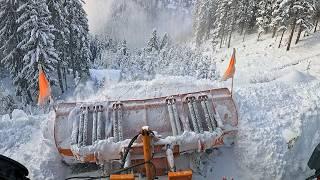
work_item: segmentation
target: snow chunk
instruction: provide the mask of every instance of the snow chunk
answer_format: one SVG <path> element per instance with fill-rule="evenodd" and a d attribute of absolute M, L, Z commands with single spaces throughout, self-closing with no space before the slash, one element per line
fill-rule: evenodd
<path fill-rule="evenodd" d="M 10 121 L 10 115 L 8 114 L 6 114 L 2 116 L 2 120 L 3 122 Z"/>
<path fill-rule="evenodd" d="M 12 120 L 28 120 L 28 115 L 22 110 L 18 109 L 14 109 L 12 113 Z"/>
<path fill-rule="evenodd" d="M 288 143 L 294 139 L 298 137 L 298 133 L 290 129 L 285 129 L 282 134 L 283 136 L 283 137 L 287 143 Z"/>
<path fill-rule="evenodd" d="M 315 77 L 310 75 L 310 74 L 295 70 L 277 79 L 277 81 L 289 83 L 297 83 L 308 82 L 313 80 L 316 79 Z"/>

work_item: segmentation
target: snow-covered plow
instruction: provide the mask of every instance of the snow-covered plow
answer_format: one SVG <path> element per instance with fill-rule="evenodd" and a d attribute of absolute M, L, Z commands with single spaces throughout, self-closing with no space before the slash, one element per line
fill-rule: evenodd
<path fill-rule="evenodd" d="M 111 101 L 98 102 L 90 103 L 86 102 L 80 103 L 63 103 L 58 105 L 56 109 L 56 116 L 54 133 L 56 145 L 65 162 L 70 164 L 79 163 L 94 163 L 107 165 L 111 173 L 115 169 L 130 167 L 145 162 L 141 131 L 142 127 L 148 126 L 152 130 L 151 139 L 152 165 L 156 171 L 155 175 L 163 175 L 168 172 L 187 167 L 177 167 L 175 160 L 179 158 L 195 152 L 198 153 L 227 144 L 232 144 L 235 135 L 237 131 L 238 117 L 236 108 L 230 92 L 226 87 L 221 89 L 213 89 L 205 91 L 182 94 L 150 99 Z M 134 168 L 134 172 L 145 174 L 146 170 L 142 166 Z M 134 136 L 137 141 L 130 141 Z"/>

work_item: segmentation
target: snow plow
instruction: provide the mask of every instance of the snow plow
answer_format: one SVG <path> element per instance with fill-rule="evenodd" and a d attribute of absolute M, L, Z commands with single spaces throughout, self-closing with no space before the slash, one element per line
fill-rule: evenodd
<path fill-rule="evenodd" d="M 131 175 L 123 175 L 124 171 L 133 174 L 139 174 L 151 179 L 156 176 L 167 176 L 171 179 L 192 179 L 192 172 L 189 163 L 182 163 L 191 158 L 191 154 L 198 154 L 210 149 L 233 144 L 237 131 L 238 117 L 237 110 L 230 91 L 226 88 L 221 88 L 183 94 L 173 95 L 166 97 L 160 97 L 151 99 L 113 100 L 89 103 L 91 102 L 63 103 L 59 104 L 56 108 L 56 113 L 54 129 L 54 135 L 56 146 L 63 159 L 67 164 L 92 163 L 103 165 L 105 174 L 114 179 L 124 178 Z"/>

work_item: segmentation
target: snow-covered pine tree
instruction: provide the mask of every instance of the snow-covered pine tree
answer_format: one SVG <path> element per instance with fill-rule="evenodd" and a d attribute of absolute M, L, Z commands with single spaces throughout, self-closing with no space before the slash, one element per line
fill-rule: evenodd
<path fill-rule="evenodd" d="M 210 37 L 211 33 L 210 33 L 214 28 L 215 16 L 215 12 L 217 8 L 216 1 L 214 0 L 200 0 L 196 2 L 196 5 L 194 13 L 194 23 L 193 25 L 196 44 L 199 45 L 204 41 L 208 40 Z"/>
<path fill-rule="evenodd" d="M 259 2 L 262 0 L 249 0 L 249 8 L 250 10 L 248 16 L 249 14 L 248 28 L 248 32 L 250 32 L 254 31 L 257 23 L 256 22 L 257 16 L 258 18 L 258 14 Z"/>
<path fill-rule="evenodd" d="M 250 17 L 250 12 L 251 12 L 249 4 L 249 0 L 241 0 L 237 3 L 239 3 L 238 10 L 237 14 L 238 16 L 237 22 L 240 33 L 241 34 L 243 34 L 245 30 L 245 28 L 247 28 Z"/>
<path fill-rule="evenodd" d="M 211 61 L 209 65 L 208 79 L 215 80 L 217 80 L 219 77 L 219 73 L 217 72 L 216 63 L 215 61 Z"/>
<path fill-rule="evenodd" d="M 119 67 L 122 71 L 126 71 L 127 68 L 130 68 L 128 67 L 129 65 L 129 51 L 127 45 L 127 41 L 125 40 L 124 39 L 120 45 L 119 44 L 118 50 L 116 56 L 117 63 Z"/>
<path fill-rule="evenodd" d="M 312 18 L 314 14 L 314 9 L 312 5 L 312 0 L 305 0 L 299 3 L 301 4 L 298 5 L 296 5 L 301 7 L 297 7 L 299 12 L 298 14 L 298 18 L 297 23 L 299 25 L 299 29 L 297 37 L 295 43 L 296 45 L 299 41 L 301 36 L 302 31 L 305 30 L 311 30 L 312 26 L 313 28 Z"/>
<path fill-rule="evenodd" d="M 161 42 L 159 48 L 160 50 L 164 50 L 166 48 L 171 44 L 171 40 L 168 34 L 169 33 L 165 33 L 161 40 Z"/>
<path fill-rule="evenodd" d="M 256 19 L 258 8 L 258 1 L 254 0 L 240 0 L 238 1 L 237 2 L 236 13 L 237 17 L 236 24 L 238 25 L 238 29 L 241 35 L 242 33 L 243 35 L 243 42 L 245 39 L 245 35 L 254 29 L 256 25 Z"/>
<path fill-rule="evenodd" d="M 121 54 L 127 56 L 128 55 L 128 51 L 127 42 L 126 40 L 123 40 L 121 46 L 120 50 Z"/>
<path fill-rule="evenodd" d="M 89 64 L 90 59 L 89 38 L 89 31 L 87 15 L 83 7 L 83 0 L 65 0 L 65 6 L 67 15 L 67 19 L 69 26 L 69 37 L 67 38 L 69 42 L 68 51 L 68 63 L 69 67 L 73 70 L 73 77 L 76 78 L 76 71 L 78 72 L 80 77 L 88 74 Z"/>
<path fill-rule="evenodd" d="M 234 27 L 238 17 L 238 2 L 237 0 L 233 0 L 230 5 L 230 22 L 228 30 L 229 28 L 228 48 L 230 48 L 231 44 L 231 40 L 234 29 Z"/>
<path fill-rule="evenodd" d="M 217 18 L 220 18 L 220 14 L 217 14 L 217 10 L 219 2 L 219 0 L 200 0 L 195 2 L 195 9 L 193 13 L 194 20 L 193 23 L 193 29 L 194 33 L 195 41 L 198 46 L 204 41 L 209 40 L 207 39 L 212 39 L 212 44 L 214 48 L 218 43 L 219 34 L 219 30 L 217 30 L 218 24 L 219 26 L 220 21 L 217 21 Z"/>
<path fill-rule="evenodd" d="M 218 5 L 215 15 L 216 18 L 215 25 L 217 28 L 218 34 L 220 38 L 220 48 L 221 48 L 226 35 L 228 31 L 229 25 L 231 23 L 230 16 L 230 10 L 232 2 L 233 1 L 225 0 L 219 0 L 217 1 Z"/>
<path fill-rule="evenodd" d="M 288 28 L 289 20 L 288 12 L 288 8 L 285 5 L 284 0 L 277 0 L 273 7 L 274 10 L 272 14 L 272 19 L 270 25 L 273 29 L 273 31 L 277 31 L 272 33 L 274 37 L 275 33 L 277 32 L 282 34 L 279 42 L 278 48 L 280 48 L 282 43 L 283 37 Z"/>
<path fill-rule="evenodd" d="M 314 34 L 317 30 L 317 29 L 320 19 L 320 1 L 314 1 L 313 7 L 314 11 L 313 19 L 314 21 Z"/>
<path fill-rule="evenodd" d="M 51 33 L 54 31 L 54 27 L 49 24 L 50 14 L 48 7 L 45 0 L 29 0 L 21 6 L 18 10 L 20 16 L 17 21 L 20 25 L 17 32 L 23 34 L 23 38 L 18 47 L 22 49 L 25 54 L 23 60 L 22 64 L 23 68 L 16 78 L 16 79 L 25 78 L 27 81 L 26 87 L 20 87 L 25 88 L 33 93 L 37 91 L 38 82 L 37 78 L 39 73 L 38 67 L 39 63 L 47 74 L 48 81 L 54 84 L 56 80 L 52 73 L 54 70 L 54 66 L 59 59 L 53 44 L 54 40 L 54 35 Z"/>
<path fill-rule="evenodd" d="M 91 59 L 90 57 L 91 63 L 95 63 L 96 60 L 101 60 L 102 52 L 105 50 L 109 50 L 111 46 L 112 42 L 112 39 L 110 39 L 106 36 L 100 35 L 101 36 L 95 35 L 90 35 L 89 37 L 90 43 L 90 47 Z"/>
<path fill-rule="evenodd" d="M 201 42 L 200 38 L 201 39 L 198 34 L 199 34 L 200 27 L 199 18 L 199 13 L 201 5 L 201 0 L 197 0 L 199 1 L 196 1 L 195 6 L 193 12 L 193 25 L 192 23 L 193 29 L 193 36 L 194 34 L 196 44 L 202 43 Z"/>
<path fill-rule="evenodd" d="M 69 36 L 69 32 L 67 20 L 67 15 L 64 7 L 62 2 L 59 0 L 47 0 L 48 9 L 49 9 L 51 15 L 49 21 L 50 24 L 54 26 L 55 30 L 53 33 L 55 37 L 54 46 L 59 57 L 58 61 L 55 65 L 55 69 L 57 73 L 59 85 L 60 88 L 62 93 L 64 92 L 64 89 L 67 89 L 66 75 L 67 63 L 67 51 L 68 41 L 66 41 L 67 37 Z M 65 84 L 62 82 L 65 81 Z"/>
<path fill-rule="evenodd" d="M 147 52 L 159 51 L 159 39 L 157 34 L 157 30 L 155 28 L 152 33 L 152 37 L 150 39 L 147 44 L 147 47 L 145 48 Z"/>
<path fill-rule="evenodd" d="M 260 0 L 258 7 L 258 13 L 256 21 L 257 21 L 258 31 L 258 41 L 262 33 L 268 33 L 270 25 L 272 20 L 273 4 L 275 3 L 274 0 Z"/>
<path fill-rule="evenodd" d="M 198 63 L 197 61 L 196 76 L 199 79 L 207 79 L 209 74 L 209 70 L 210 64 L 209 66 L 209 61 L 208 57 L 201 58 L 200 56 Z"/>
<path fill-rule="evenodd" d="M 313 13 L 314 27 L 314 34 L 317 30 L 317 29 L 320 19 L 320 1 L 314 1 L 313 3 L 313 7 L 314 15 Z"/>
<path fill-rule="evenodd" d="M 280 4 L 280 8 L 282 8 L 284 13 L 285 13 L 284 18 L 287 23 L 288 21 L 287 27 L 291 26 L 291 31 L 289 37 L 288 43 L 287 46 L 287 51 L 289 51 L 291 46 L 291 44 L 293 37 L 297 24 L 298 23 L 302 23 L 306 25 L 308 16 L 311 16 L 310 13 L 312 14 L 312 8 L 310 9 L 311 6 L 310 1 L 311 0 L 285 0 Z"/>
<path fill-rule="evenodd" d="M 22 33 L 17 31 L 19 25 L 17 21 L 19 17 L 19 13 L 17 11 L 20 5 L 21 1 L 7 0 L 2 0 L 0 3 L 0 52 L 2 52 L 0 58 L 1 63 L 5 66 L 8 71 L 9 71 L 10 75 L 14 81 L 13 83 L 16 88 L 16 96 L 20 96 L 23 94 L 28 94 L 29 102 L 32 98 L 31 94 L 26 92 L 26 87 L 27 83 L 25 77 L 18 77 L 18 73 L 19 74 L 23 67 L 22 58 L 23 60 L 23 54 L 19 48 L 17 47 L 19 42 L 22 40 Z"/>
<path fill-rule="evenodd" d="M 272 34 L 272 38 L 274 38 L 276 34 L 280 27 L 281 22 L 283 18 L 283 13 L 280 8 L 280 3 L 281 5 L 282 0 L 276 0 L 276 2 L 271 6 L 273 6 L 273 10 L 271 18 L 270 29 L 271 27 L 273 32 Z"/>

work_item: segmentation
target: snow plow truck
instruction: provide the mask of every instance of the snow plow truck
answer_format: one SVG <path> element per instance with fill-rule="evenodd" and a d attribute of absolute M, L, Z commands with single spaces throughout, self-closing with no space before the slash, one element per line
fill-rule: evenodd
<path fill-rule="evenodd" d="M 210 149 L 233 144 L 235 136 L 237 132 L 238 118 L 237 110 L 230 91 L 226 88 L 221 88 L 175 95 L 150 99 L 140 99 L 94 102 L 60 103 L 56 108 L 56 113 L 54 129 L 54 135 L 56 146 L 65 163 L 69 164 L 90 163 L 99 164 L 104 169 L 103 174 L 111 179 L 133 179 L 138 176 L 148 179 L 164 176 L 170 179 L 192 179 L 192 167 L 188 166 L 188 161 L 191 161 L 193 155 L 197 155 Z"/>

